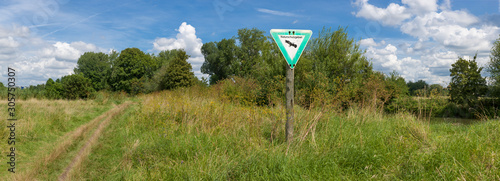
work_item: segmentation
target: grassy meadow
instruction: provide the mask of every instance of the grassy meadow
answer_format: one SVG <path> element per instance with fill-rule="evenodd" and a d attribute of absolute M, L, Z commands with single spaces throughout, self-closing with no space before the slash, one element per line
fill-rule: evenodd
<path fill-rule="evenodd" d="M 9 158 L 5 156 L 0 157 L 0 162 L 5 163 L 0 165 L 0 178 L 11 180 L 31 180 L 35 179 L 44 180 L 52 180 L 57 177 L 71 160 L 83 144 L 83 140 L 87 138 L 93 130 L 92 128 L 97 122 L 91 121 L 113 107 L 113 105 L 121 103 L 124 97 L 101 94 L 102 99 L 98 99 L 91 101 L 77 100 L 73 101 L 61 100 L 40 100 L 36 99 L 20 100 L 16 100 L 16 109 L 17 119 L 15 132 L 16 136 L 15 152 L 16 156 L 16 164 L 15 175 L 7 171 L 8 167 L 7 162 Z M 2 155 L 8 155 L 11 146 L 7 142 L 9 131 L 6 127 L 9 123 L 4 119 L 0 132 L 1 138 L 0 147 Z M 7 111 L 0 111 L 0 117 L 7 118 Z M 2 110 L 7 110 L 7 103 L 1 105 Z"/>
<path fill-rule="evenodd" d="M 140 95 L 132 99 L 135 103 L 113 118 L 98 140 L 88 156 L 74 172 L 71 180 L 356 180 L 500 180 L 500 122 L 496 120 L 485 120 L 470 124 L 423 121 L 408 113 L 386 114 L 380 111 L 362 108 L 353 108 L 343 111 L 314 109 L 310 110 L 295 106 L 294 140 L 291 145 L 284 142 L 285 108 L 279 103 L 272 107 L 244 105 L 223 99 L 215 89 L 195 87 Z M 31 178 L 42 180 L 55 180 L 83 143 L 76 141 L 69 145 L 64 153 L 47 162 L 40 159 L 52 154 L 54 145 L 60 144 L 65 138 L 65 134 L 82 125 L 93 122 L 91 120 L 110 109 L 116 104 L 121 104 L 125 98 L 118 98 L 111 101 L 101 94 L 96 100 L 82 101 L 68 101 L 28 100 L 19 102 L 20 125 L 18 132 L 18 170 L 20 174 L 31 173 Z M 9 175 L 5 164 L 0 164 L 2 179 Z M 2 155 L 7 155 L 6 141 L 1 141 Z M 90 131 L 75 139 L 83 139 L 90 135 Z M 6 157 L 1 157 L 1 162 L 6 163 Z M 2 135 L 6 135 L 6 129 L 1 129 Z M 5 116 L 6 110 L 0 116 Z"/>

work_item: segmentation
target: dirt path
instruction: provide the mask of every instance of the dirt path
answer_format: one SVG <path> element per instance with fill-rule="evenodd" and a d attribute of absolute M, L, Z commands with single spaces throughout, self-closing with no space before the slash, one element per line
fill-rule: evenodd
<path fill-rule="evenodd" d="M 101 121 L 97 128 L 89 139 L 87 139 L 83 147 L 80 149 L 78 153 L 72 160 L 64 170 L 64 172 L 60 175 L 58 180 L 66 180 L 70 179 L 74 169 L 79 167 L 82 162 L 89 154 L 93 145 L 94 145 L 104 129 L 108 124 L 112 118 L 116 115 L 120 113 L 131 104 L 129 101 L 118 106 L 98 117 L 95 121 L 102 120 L 106 116 L 105 120 Z M 89 128 L 85 128 L 83 129 L 87 129 Z M 87 125 L 82 125 L 85 126 Z"/>

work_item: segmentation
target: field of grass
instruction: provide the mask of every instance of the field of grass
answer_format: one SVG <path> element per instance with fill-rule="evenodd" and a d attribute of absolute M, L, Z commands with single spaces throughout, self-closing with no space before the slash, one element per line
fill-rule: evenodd
<path fill-rule="evenodd" d="M 130 109 L 112 124 L 83 167 L 85 168 L 77 178 L 95 180 L 164 180 L 297 180 L 301 179 L 312 180 L 346 179 L 351 180 L 381 179 L 424 180 L 496 180 L 500 179 L 500 143 L 500 124 L 498 120 L 484 121 L 468 125 L 445 123 L 432 123 L 416 120 L 414 116 L 403 113 L 391 115 L 384 115 L 374 111 L 362 109 L 352 109 L 341 114 L 333 110 L 305 110 L 299 107 L 295 107 L 295 138 L 293 144 L 289 145 L 284 142 L 285 111 L 283 106 L 269 107 L 244 106 L 228 102 L 220 101 L 211 90 L 181 89 L 141 96 L 142 103 Z"/>
<path fill-rule="evenodd" d="M 284 140 L 285 108 L 279 104 L 274 107 L 245 106 L 221 100 L 212 88 L 187 88 L 138 96 L 137 102 L 112 119 L 87 157 L 75 171 L 71 178 L 75 180 L 281 180 L 365 180 L 369 179 L 384 180 L 500 180 L 500 122 L 496 120 L 486 120 L 471 124 L 434 123 L 417 120 L 412 114 L 402 113 L 388 115 L 372 110 L 354 108 L 344 112 L 333 110 L 308 110 L 295 106 L 295 129 L 293 143 L 289 145 Z M 100 104 L 95 101 L 41 101 L 32 100 L 20 103 L 25 122 L 34 125 L 20 127 L 19 171 L 33 169 L 32 163 L 40 162 L 37 155 L 51 153 L 51 147 L 66 133 L 96 117 L 112 107 L 112 103 Z M 62 156 L 51 166 L 38 172 L 36 178 L 44 180 L 57 177 L 65 166 L 70 160 L 70 156 Z M 66 113 L 57 117 L 52 114 L 40 115 L 46 107 Z M 6 164 L 0 164 L 0 176 L 8 175 Z M 6 144 L 2 141 L 2 154 L 7 154 Z M 63 104 L 74 104 L 77 108 L 69 108 Z M 5 163 L 6 157 L 1 157 L 1 162 Z M 60 130 L 51 132 L 45 131 L 50 129 Z"/>
<path fill-rule="evenodd" d="M 1 125 L 0 134 L 0 151 L 3 156 L 0 157 L 0 171 L 0 178 L 12 180 L 31 180 L 35 179 L 44 180 L 49 180 L 57 178 L 83 145 L 85 140 L 90 136 L 106 111 L 112 108 L 115 104 L 119 104 L 123 101 L 123 97 L 105 95 L 108 98 L 91 101 L 75 100 L 77 101 L 55 100 L 41 100 L 33 99 L 16 101 L 16 111 L 18 120 L 15 124 L 16 150 L 16 166 L 15 173 L 8 172 L 7 156 L 12 145 L 8 145 L 7 140 L 10 133 L 7 127 L 7 103 L 5 102 L 0 106 L 4 111 L 0 111 L 0 116 L 3 120 Z"/>

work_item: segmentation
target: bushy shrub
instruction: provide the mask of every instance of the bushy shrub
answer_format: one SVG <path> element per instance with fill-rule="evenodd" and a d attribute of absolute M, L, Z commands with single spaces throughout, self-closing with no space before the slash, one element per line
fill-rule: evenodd
<path fill-rule="evenodd" d="M 230 101 L 244 105 L 254 105 L 258 104 L 257 100 L 259 100 L 259 96 L 261 96 L 260 92 L 262 87 L 254 80 L 250 78 L 231 77 L 231 78 L 220 81 L 215 85 L 217 88 L 220 95 L 219 95 L 223 100 Z"/>
<path fill-rule="evenodd" d="M 86 99 L 91 97 L 95 91 L 93 88 L 92 84 L 90 79 L 84 77 L 83 75 L 79 74 L 73 74 L 71 75 L 65 76 L 61 78 L 61 82 L 63 90 L 62 94 L 64 98 L 69 99 Z"/>

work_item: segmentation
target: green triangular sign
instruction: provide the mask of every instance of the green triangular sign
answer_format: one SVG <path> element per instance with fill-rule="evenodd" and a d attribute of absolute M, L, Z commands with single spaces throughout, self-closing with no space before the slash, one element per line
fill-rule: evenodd
<path fill-rule="evenodd" d="M 303 30 L 281 29 L 271 29 L 271 34 L 273 38 L 277 44 L 282 53 L 290 67 L 293 69 L 297 63 L 309 40 L 312 34 L 312 30 Z"/>

